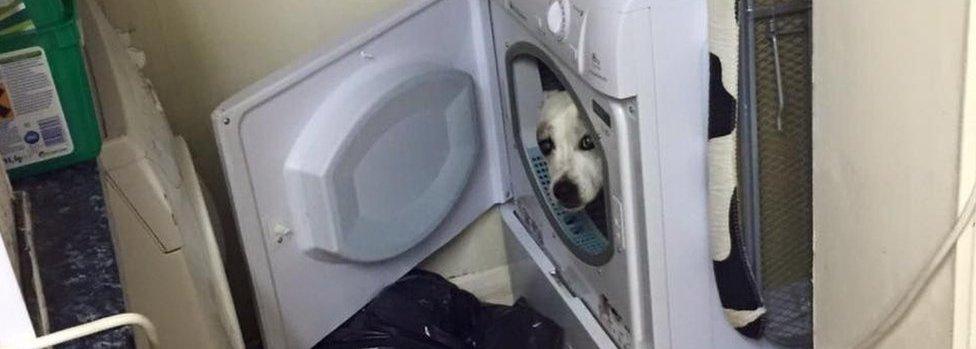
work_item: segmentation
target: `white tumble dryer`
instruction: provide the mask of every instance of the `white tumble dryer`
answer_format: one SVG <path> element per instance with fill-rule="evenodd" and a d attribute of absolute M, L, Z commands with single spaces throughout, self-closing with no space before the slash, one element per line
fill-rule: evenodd
<path fill-rule="evenodd" d="M 409 2 L 406 8 L 335 46 L 324 48 L 258 82 L 225 102 L 214 113 L 215 127 L 256 294 L 263 335 L 268 348 L 310 348 L 375 296 L 493 206 L 499 205 L 512 241 L 525 253 L 529 269 L 512 267 L 513 292 L 565 327 L 569 347 L 678 348 L 749 348 L 761 345 L 741 337 L 726 323 L 714 286 L 708 243 L 706 213 L 706 12 L 703 0 L 425 0 Z M 566 89 L 585 116 L 605 155 L 604 220 L 564 211 L 549 196 L 547 167 L 534 137 L 543 96 L 546 89 Z"/>

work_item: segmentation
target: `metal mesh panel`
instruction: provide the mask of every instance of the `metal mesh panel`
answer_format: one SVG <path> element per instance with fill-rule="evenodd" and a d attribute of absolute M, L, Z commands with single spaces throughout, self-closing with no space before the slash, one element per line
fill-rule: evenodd
<path fill-rule="evenodd" d="M 809 12 L 803 11 L 779 16 L 757 19 L 755 23 L 755 81 L 758 145 L 760 220 L 760 266 L 763 294 L 767 308 L 766 337 L 781 344 L 799 347 L 812 347 L 812 274 L 811 87 Z M 774 0 L 756 0 L 757 5 L 785 5 L 790 1 Z"/>

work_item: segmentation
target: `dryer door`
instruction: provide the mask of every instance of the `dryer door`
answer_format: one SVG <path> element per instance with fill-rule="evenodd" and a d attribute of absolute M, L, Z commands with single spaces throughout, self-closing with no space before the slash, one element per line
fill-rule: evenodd
<path fill-rule="evenodd" d="M 406 65 L 380 72 L 363 81 L 356 81 L 337 89 L 306 123 L 287 155 L 283 172 L 294 235 L 300 250 L 312 257 L 325 260 L 331 258 L 353 262 L 376 262 L 397 256 L 423 240 L 448 214 L 461 195 L 479 155 L 478 113 L 473 80 L 466 72 L 447 67 Z"/>
<path fill-rule="evenodd" d="M 498 96 L 488 28 L 490 24 L 485 1 L 413 1 L 402 11 L 335 48 L 324 49 L 250 87 L 222 105 L 215 113 L 215 126 L 256 293 L 267 347 L 310 348 L 378 293 L 450 239 L 492 205 L 504 199 L 501 181 Z"/>

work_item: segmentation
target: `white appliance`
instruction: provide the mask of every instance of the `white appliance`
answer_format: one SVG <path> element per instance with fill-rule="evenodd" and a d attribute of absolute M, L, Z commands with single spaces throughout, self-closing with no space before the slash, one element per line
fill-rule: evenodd
<path fill-rule="evenodd" d="M 754 348 L 764 344 L 740 337 L 725 320 L 716 294 L 708 249 L 706 209 L 706 15 L 704 2 L 679 0 L 491 0 L 426 0 L 411 2 L 405 9 L 337 45 L 322 49 L 256 83 L 222 104 L 214 113 L 214 125 L 254 285 L 265 343 L 268 348 L 310 348 L 378 293 L 448 241 L 487 209 L 500 204 L 509 237 L 513 292 L 565 327 L 570 347 L 677 348 Z M 608 181 L 605 185 L 608 227 L 601 229 L 575 219 L 551 204 L 544 183 L 548 179 L 534 139 L 545 75 L 541 66 L 548 68 L 584 111 L 606 155 Z"/>
<path fill-rule="evenodd" d="M 128 45 L 109 22 L 94 0 L 79 2 L 79 13 L 86 36 L 86 47 L 93 84 L 97 89 L 97 99 L 105 138 L 98 160 L 122 287 L 127 310 L 146 316 L 159 330 L 159 345 L 168 348 L 244 348 L 243 342 L 208 207 L 204 194 L 206 190 L 198 179 L 189 150 L 183 138 L 173 133 L 151 87 L 141 73 L 139 65 L 130 57 Z M 139 348 L 149 347 L 149 338 L 137 331 L 136 342 Z"/>

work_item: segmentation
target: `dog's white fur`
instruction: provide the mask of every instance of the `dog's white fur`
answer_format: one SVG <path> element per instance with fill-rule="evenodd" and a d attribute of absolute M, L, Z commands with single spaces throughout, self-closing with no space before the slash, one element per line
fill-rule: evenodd
<path fill-rule="evenodd" d="M 554 185 L 562 179 L 571 181 L 578 189 L 581 205 L 574 207 L 565 207 L 571 211 L 578 211 L 583 209 L 597 198 L 602 188 L 604 182 L 603 155 L 598 144 L 594 149 L 586 150 L 580 148 L 581 141 L 587 134 L 595 145 L 598 141 L 598 137 L 588 128 L 571 96 L 566 91 L 546 91 L 542 108 L 540 121 L 536 133 L 537 141 L 551 140 L 554 147 L 550 154 L 546 154 L 551 181 L 550 192 L 554 192 Z"/>

